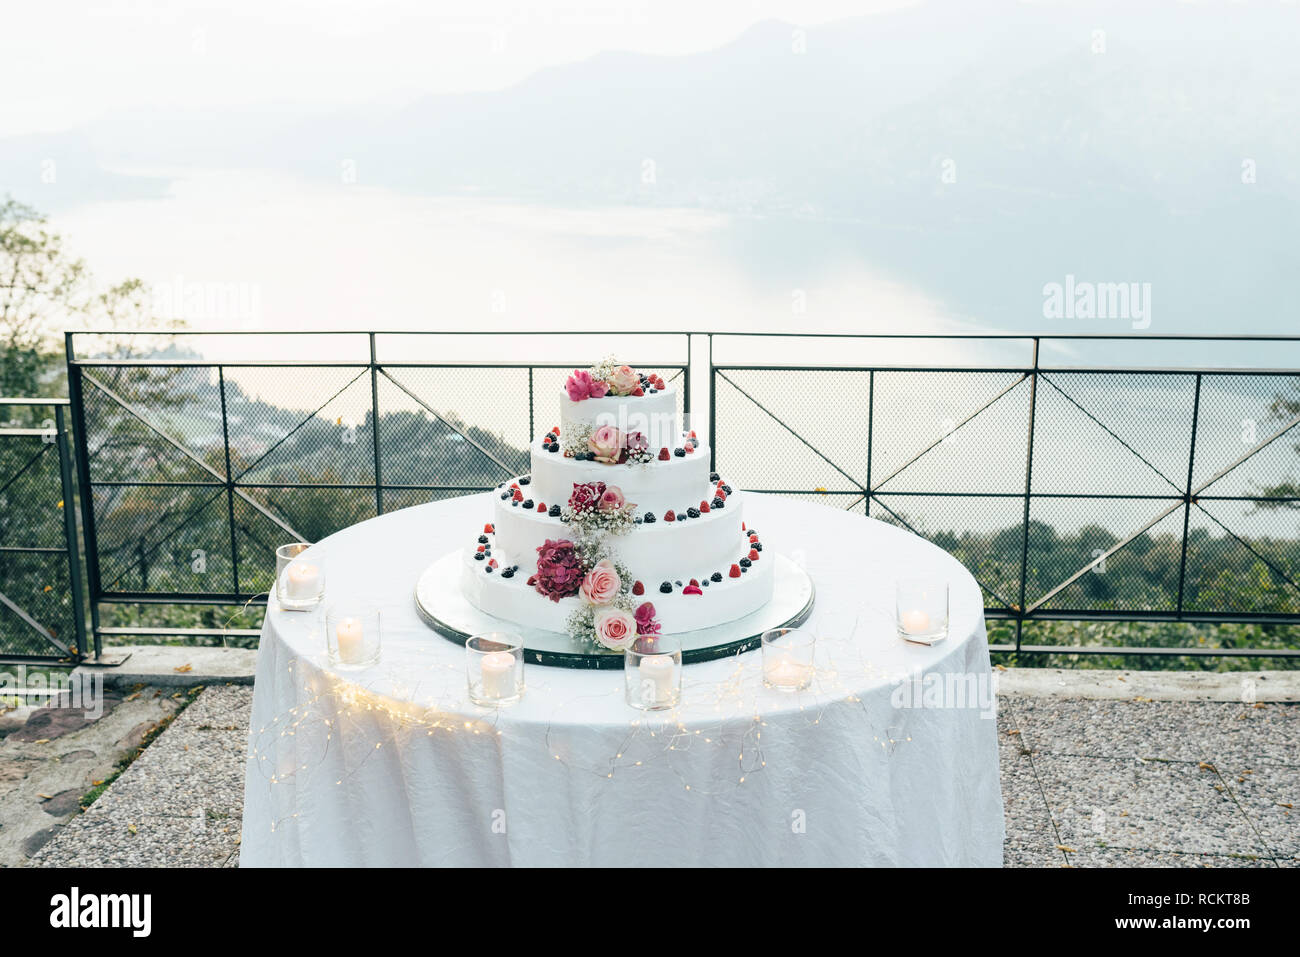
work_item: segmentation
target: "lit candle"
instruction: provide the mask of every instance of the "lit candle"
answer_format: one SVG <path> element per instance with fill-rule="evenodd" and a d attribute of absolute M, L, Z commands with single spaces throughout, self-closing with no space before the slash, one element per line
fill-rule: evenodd
<path fill-rule="evenodd" d="M 804 686 L 811 674 L 811 666 L 797 662 L 789 654 L 767 659 L 764 664 L 764 675 L 770 685 L 779 688 L 796 690 Z"/>
<path fill-rule="evenodd" d="M 931 627 L 931 619 L 925 611 L 918 609 L 914 609 L 904 612 L 901 616 L 901 623 L 904 631 L 911 635 L 923 635 L 929 632 Z"/>
<path fill-rule="evenodd" d="M 338 622 L 336 629 L 336 639 L 339 658 L 341 662 L 349 664 L 357 663 L 365 659 L 365 639 L 361 621 L 354 617 L 345 617 Z"/>
<path fill-rule="evenodd" d="M 320 574 L 317 566 L 304 562 L 295 562 L 289 565 L 285 573 L 285 597 L 294 600 L 307 600 L 317 598 L 320 593 Z"/>
<path fill-rule="evenodd" d="M 498 651 L 483 655 L 481 666 L 483 696 L 491 699 L 513 698 L 516 693 L 515 673 L 516 659 L 512 653 L 505 651 Z"/>
<path fill-rule="evenodd" d="M 639 666 L 643 704 L 661 704 L 672 700 L 675 671 L 675 665 L 671 655 L 651 655 L 641 659 Z"/>

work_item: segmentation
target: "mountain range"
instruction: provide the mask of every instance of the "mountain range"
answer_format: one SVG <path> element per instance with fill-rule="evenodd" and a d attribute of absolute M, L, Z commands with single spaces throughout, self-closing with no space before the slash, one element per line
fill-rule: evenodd
<path fill-rule="evenodd" d="M 1296 222 L 1300 222 L 1300 6 L 1293 4 L 980 3 L 932 0 L 905 9 L 810 27 L 766 20 L 714 51 L 674 57 L 612 52 L 542 71 L 505 90 L 421 97 L 403 105 L 336 111 L 279 106 L 252 113 L 120 116 L 56 137 L 0 141 L 0 185 L 43 205 L 160 195 L 166 180 L 112 170 L 259 169 L 414 194 L 494 198 L 556 206 L 650 205 L 720 210 L 761 224 L 732 238 L 753 261 L 865 260 L 954 304 L 956 312 L 996 320 L 996 302 L 1018 317 L 1039 308 L 1043 285 L 1074 275 L 1084 281 L 1152 283 L 1157 317 L 1195 314 L 1223 325 L 1234 313 L 1289 309 L 1286 291 L 1297 272 Z M 39 182 L 42 159 L 55 156 L 65 179 L 56 189 Z"/>

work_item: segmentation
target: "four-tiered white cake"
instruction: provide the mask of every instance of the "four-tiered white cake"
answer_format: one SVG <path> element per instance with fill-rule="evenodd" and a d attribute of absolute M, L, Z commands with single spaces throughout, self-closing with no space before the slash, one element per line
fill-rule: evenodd
<path fill-rule="evenodd" d="M 492 518 L 465 557 L 462 588 L 470 601 L 482 611 L 508 621 L 570 634 L 613 651 L 640 632 L 678 634 L 731 621 L 755 611 L 772 597 L 772 560 L 764 561 L 761 537 L 745 524 L 743 495 L 710 469 L 709 449 L 680 427 L 675 392 L 659 376 L 642 374 L 609 361 L 570 376 L 561 404 L 561 426 L 532 442 L 530 472 L 498 486 Z"/>

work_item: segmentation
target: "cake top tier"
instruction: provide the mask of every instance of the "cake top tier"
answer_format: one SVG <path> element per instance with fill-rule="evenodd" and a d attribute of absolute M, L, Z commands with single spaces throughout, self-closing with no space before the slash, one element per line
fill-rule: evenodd
<path fill-rule="evenodd" d="M 580 430 L 594 431 L 602 426 L 611 425 L 617 428 L 622 435 L 639 432 L 646 436 L 648 444 L 656 448 L 675 444 L 681 431 L 678 416 L 675 390 L 671 388 L 638 397 L 612 395 L 575 402 L 566 395 L 561 399 L 561 427 L 564 434 L 571 435 Z"/>
<path fill-rule="evenodd" d="M 613 426 L 623 436 L 640 433 L 651 448 L 675 445 L 682 431 L 678 416 L 676 390 L 668 386 L 660 376 L 640 372 L 607 360 L 587 370 L 575 370 L 566 383 L 561 403 L 561 430 L 565 435 L 588 434 L 604 426 Z"/>

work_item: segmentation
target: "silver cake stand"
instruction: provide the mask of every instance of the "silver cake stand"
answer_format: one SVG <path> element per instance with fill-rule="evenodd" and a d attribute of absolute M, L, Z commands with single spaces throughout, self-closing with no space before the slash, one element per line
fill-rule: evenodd
<path fill-rule="evenodd" d="M 417 583 L 414 596 L 417 612 L 425 623 L 448 640 L 461 644 L 474 634 L 493 631 L 509 631 L 522 636 L 527 661 L 549 666 L 610 669 L 623 668 L 622 653 L 599 652 L 563 633 L 533 628 L 488 615 L 466 600 L 460 589 L 462 555 L 457 551 L 438 560 L 423 573 Z M 804 570 L 782 555 L 775 555 L 773 598 L 760 609 L 737 620 L 676 635 L 682 642 L 684 663 L 696 663 L 733 655 L 758 647 L 762 633 L 773 628 L 796 627 L 806 621 L 813 609 L 815 593 L 813 582 Z"/>

